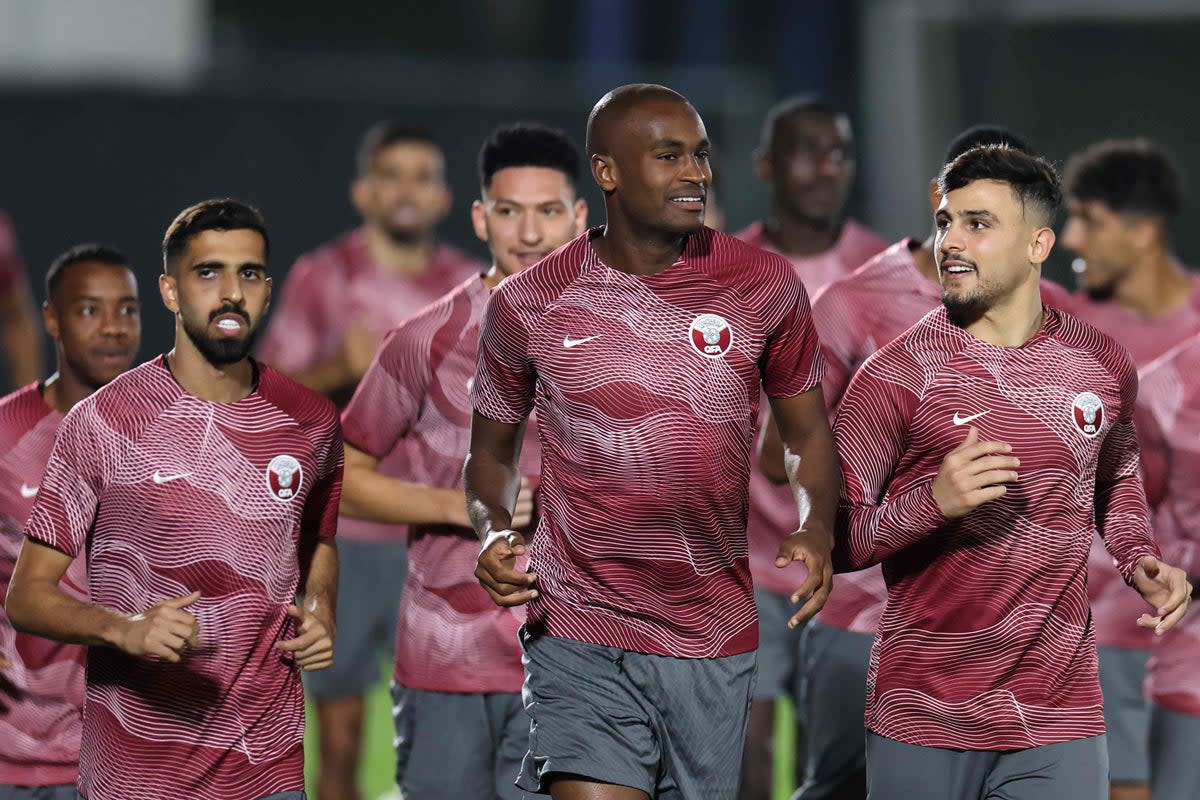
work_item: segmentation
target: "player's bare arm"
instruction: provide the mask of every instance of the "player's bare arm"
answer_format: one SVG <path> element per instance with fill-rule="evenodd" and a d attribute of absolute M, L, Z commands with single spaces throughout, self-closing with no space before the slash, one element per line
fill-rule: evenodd
<path fill-rule="evenodd" d="M 784 465 L 797 502 L 800 522 L 799 529 L 782 542 L 775 562 L 777 567 L 783 568 L 796 561 L 803 561 L 808 568 L 808 577 L 791 596 L 792 603 L 806 601 L 788 623 L 793 628 L 818 613 L 831 592 L 833 570 L 831 553 L 834 543 L 833 531 L 839 493 L 840 477 L 834 441 L 829 426 L 820 385 L 796 397 L 771 399 L 772 410 L 783 452 L 780 460 Z"/>
<path fill-rule="evenodd" d="M 1004 442 L 992 441 L 980 441 L 977 429 L 972 426 L 962 444 L 945 456 L 932 486 L 932 493 L 941 513 L 950 520 L 963 517 L 982 504 L 1002 497 L 1007 491 L 1005 484 L 1018 480 L 1019 459 L 1010 456 L 1011 446 Z"/>
<path fill-rule="evenodd" d="M 333 644 L 336 633 L 335 606 L 338 575 L 337 551 L 335 541 L 331 538 L 316 541 L 307 569 L 301 571 L 306 575 L 303 594 L 298 603 L 287 607 L 287 614 L 297 622 L 297 637 L 280 642 L 275 646 L 283 651 L 292 653 L 298 666 L 306 672 L 328 668 L 333 663 Z"/>
<path fill-rule="evenodd" d="M 199 628 L 195 617 L 185 609 L 201 598 L 199 592 L 160 601 L 141 613 L 129 616 L 75 600 L 60 589 L 59 582 L 73 558 L 46 545 L 26 539 L 15 567 L 5 608 L 14 627 L 20 631 L 64 642 L 113 647 L 135 656 L 154 655 L 171 662 L 179 662 L 188 647 L 197 644 Z"/>
<path fill-rule="evenodd" d="M 523 536 L 514 529 L 514 511 L 521 484 L 518 463 L 526 423 L 514 424 L 493 421 L 475 412 L 472 422 L 470 447 L 464 466 L 464 481 L 468 514 L 482 545 L 475 575 L 496 604 L 503 606 L 521 605 L 536 597 L 538 592 L 532 586 L 536 580 L 536 573 L 517 571 L 514 561 L 526 552 Z"/>
<path fill-rule="evenodd" d="M 42 375 L 42 336 L 31 294 L 24 281 L 20 281 L 9 291 L 0 296 L 0 339 L 8 361 L 10 378 L 15 385 L 22 386 L 37 380 Z"/>
<path fill-rule="evenodd" d="M 473 524 L 467 513 L 465 495 L 461 490 L 440 488 L 393 478 L 378 472 L 379 459 L 347 443 L 345 447 L 346 459 L 340 513 L 354 518 L 396 525 L 416 525 L 445 524 L 469 527 Z M 512 527 L 519 529 L 526 528 L 532 519 L 533 495 L 528 480 L 522 479 L 518 499 L 513 511 Z"/>
<path fill-rule="evenodd" d="M 789 479 L 784 463 L 784 445 L 777 426 L 774 421 L 773 411 L 769 409 L 764 412 L 764 417 L 759 441 L 758 458 L 758 467 L 761 473 L 771 482 L 778 485 L 787 484 Z"/>

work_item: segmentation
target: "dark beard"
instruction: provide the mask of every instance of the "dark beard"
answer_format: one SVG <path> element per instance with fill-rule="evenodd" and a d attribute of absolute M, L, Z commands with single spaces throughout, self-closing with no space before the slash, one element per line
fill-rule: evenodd
<path fill-rule="evenodd" d="M 248 327 L 248 332 L 241 340 L 226 337 L 218 338 L 210 336 L 205 328 L 194 328 L 187 319 L 183 317 L 183 326 L 185 333 L 205 359 L 215 367 L 222 367 L 239 362 L 249 355 L 258 336 L 258 326 Z M 233 310 L 226 308 L 213 313 L 212 318 Z M 249 318 L 242 312 L 238 311 L 246 320 L 249 324 Z"/>
<path fill-rule="evenodd" d="M 410 246 L 419 244 L 425 241 L 429 235 L 428 231 L 419 229 L 401 228 L 386 226 L 383 229 L 385 233 L 392 242 L 398 245 L 405 245 Z"/>
<path fill-rule="evenodd" d="M 981 318 L 988 308 L 986 301 L 977 294 L 965 297 L 952 297 L 943 292 L 942 302 L 947 311 L 947 315 L 951 322 L 960 327 L 965 327 Z"/>

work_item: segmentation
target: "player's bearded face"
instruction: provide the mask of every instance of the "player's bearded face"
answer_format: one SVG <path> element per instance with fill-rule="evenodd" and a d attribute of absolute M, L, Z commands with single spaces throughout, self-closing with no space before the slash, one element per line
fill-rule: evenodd
<path fill-rule="evenodd" d="M 253 319 L 246 310 L 231 303 L 225 303 L 218 308 L 205 313 L 181 304 L 181 316 L 185 333 L 204 357 L 215 366 L 224 366 L 240 361 L 249 355 L 258 336 L 260 319 Z M 243 324 L 240 332 L 232 336 L 221 328 L 212 330 L 221 324 L 221 319 L 240 318 Z"/>
<path fill-rule="evenodd" d="M 422 241 L 430 236 L 433 229 L 449 210 L 450 194 L 444 182 L 442 156 L 434 146 L 421 142 L 400 142 L 383 148 L 374 157 L 371 169 L 360 181 L 356 189 L 356 201 L 366 221 L 397 242 L 407 243 Z"/>
<path fill-rule="evenodd" d="M 807 220 L 817 225 L 834 224 L 840 219 L 855 172 L 855 161 L 852 132 L 846 118 L 820 113 L 798 114 L 782 124 L 771 152 L 767 157 L 767 165 L 777 205 L 792 216 Z"/>
<path fill-rule="evenodd" d="M 1132 220 L 1109 209 L 1103 202 L 1095 200 L 1080 200 L 1072 198 L 1069 204 L 1069 218 L 1063 230 L 1063 243 L 1085 263 L 1080 278 L 1085 290 L 1094 296 L 1103 297 L 1110 295 L 1116 285 L 1127 273 L 1138 257 L 1135 241 L 1136 227 L 1143 220 Z"/>

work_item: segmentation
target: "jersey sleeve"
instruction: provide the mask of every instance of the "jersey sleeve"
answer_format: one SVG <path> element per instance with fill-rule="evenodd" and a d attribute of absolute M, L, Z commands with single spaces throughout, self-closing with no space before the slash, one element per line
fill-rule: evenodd
<path fill-rule="evenodd" d="M 530 332 L 525 321 L 513 306 L 508 287 L 503 285 L 493 293 L 485 313 L 481 329 L 476 378 L 472 391 L 472 403 L 477 413 L 498 422 L 516 424 L 527 418 L 533 409 L 536 385 L 536 373 L 529 357 L 528 348 Z"/>
<path fill-rule="evenodd" d="M 826 406 L 832 414 L 838 406 L 859 360 L 856 353 L 860 339 L 851 328 L 851 322 L 859 318 L 867 310 L 852 308 L 850 294 L 835 283 L 820 290 L 813 299 L 812 308 L 813 322 L 820 339 L 825 368 L 822 385 Z"/>
<path fill-rule="evenodd" d="M 869 567 L 933 533 L 946 521 L 935 501 L 932 492 L 933 475 L 894 491 L 891 485 L 892 477 L 907 447 L 909 424 L 918 398 L 896 382 L 882 379 L 874 368 L 877 358 L 868 360 L 850 381 L 835 420 L 834 433 L 843 473 L 843 483 L 837 518 L 834 565 L 836 571 L 851 571 Z"/>
<path fill-rule="evenodd" d="M 110 437 L 104 434 L 107 427 L 97 413 L 94 404 L 85 402 L 74 409 L 65 417 L 59 429 L 36 499 L 25 528 L 25 536 L 75 558 L 84 552 L 88 535 L 94 522 L 105 481 L 105 443 Z"/>
<path fill-rule="evenodd" d="M 1130 583 L 1139 561 L 1146 556 L 1162 557 L 1152 535 L 1134 418 L 1138 387 L 1137 373 L 1131 358 L 1121 350 L 1121 358 L 1114 372 L 1114 377 L 1120 387 L 1121 407 L 1101 446 L 1096 468 L 1095 511 L 1097 527 L 1116 566 L 1126 583 Z"/>
<path fill-rule="evenodd" d="M 270 321 L 258 349 L 260 359 L 287 375 L 293 376 L 310 368 L 325 356 L 334 337 L 329 300 L 330 282 L 314 255 L 301 255 L 287 274 L 277 300 L 273 304 Z"/>
<path fill-rule="evenodd" d="M 768 326 L 761 370 L 763 387 L 770 398 L 796 397 L 812 389 L 821 382 L 824 370 L 824 362 L 806 291 L 788 267 L 788 273 L 791 278 L 778 292 L 782 305 L 774 323 Z"/>
<path fill-rule="evenodd" d="M 392 452 L 399 441 L 406 436 L 418 419 L 421 405 L 429 380 L 429 346 L 422 347 L 418 333 L 408 322 L 391 331 L 385 338 L 342 416 L 343 433 L 348 444 L 379 459 Z"/>
<path fill-rule="evenodd" d="M 320 471 L 307 498 L 302 519 L 302 538 L 309 538 L 314 534 L 319 538 L 328 538 L 336 535 L 344 465 L 344 449 L 342 432 L 337 413 L 329 403 L 329 414 L 324 433 L 318 440 L 317 455 L 320 466 Z"/>

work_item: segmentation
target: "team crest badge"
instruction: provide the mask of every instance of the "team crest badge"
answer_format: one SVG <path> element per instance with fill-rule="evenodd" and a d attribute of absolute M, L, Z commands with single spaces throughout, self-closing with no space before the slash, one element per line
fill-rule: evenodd
<path fill-rule="evenodd" d="M 1090 438 L 1096 436 L 1102 428 L 1104 421 L 1104 409 L 1102 401 L 1097 395 L 1091 392 L 1083 392 L 1074 397 L 1072 413 L 1074 423 L 1081 433 Z"/>
<path fill-rule="evenodd" d="M 268 465 L 266 474 L 268 490 L 275 499 L 284 502 L 291 501 L 301 490 L 303 478 L 302 468 L 299 462 L 293 457 L 289 455 L 278 455 Z"/>
<path fill-rule="evenodd" d="M 690 334 L 691 343 L 700 354 L 710 358 L 722 357 L 732 346 L 733 333 L 729 324 L 723 317 L 713 314 L 704 314 L 695 318 L 691 323 Z"/>

